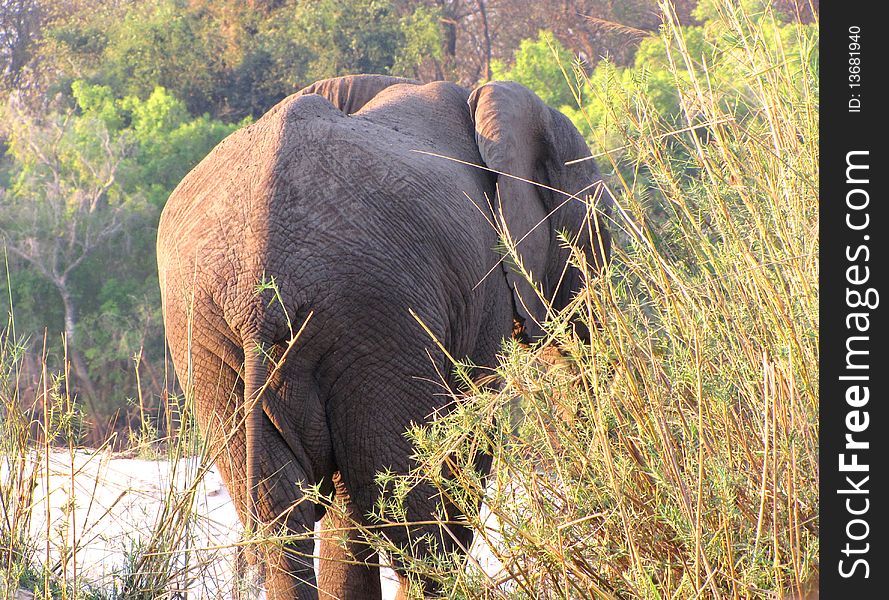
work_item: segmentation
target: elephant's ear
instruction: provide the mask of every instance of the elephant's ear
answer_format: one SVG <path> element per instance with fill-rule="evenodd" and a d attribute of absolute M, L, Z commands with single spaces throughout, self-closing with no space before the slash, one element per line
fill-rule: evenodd
<path fill-rule="evenodd" d="M 345 114 L 351 114 L 358 111 L 384 89 L 396 84 L 407 84 L 416 85 L 420 83 L 410 79 L 380 75 L 350 75 L 318 81 L 299 91 L 297 95 L 317 94 L 325 98 Z"/>
<path fill-rule="evenodd" d="M 593 161 L 574 161 L 589 156 L 589 150 L 582 136 L 567 117 L 545 105 L 538 96 L 522 85 L 512 82 L 499 81 L 486 84 L 471 92 L 469 103 L 480 154 L 487 167 L 497 173 L 497 195 L 494 201 L 494 210 L 514 243 L 524 271 L 531 275 L 536 287 L 556 310 L 563 309 L 581 288 L 584 278 L 578 270 L 568 265 L 569 253 L 560 243 L 556 232 L 565 233 L 586 252 L 589 265 L 600 269 L 607 259 L 609 239 L 604 228 L 599 233 L 590 219 L 589 205 L 597 204 L 600 213 L 608 214 L 611 198 L 602 194 L 601 177 Z M 546 316 L 546 304 L 526 277 L 511 267 L 506 275 L 515 296 L 516 310 L 524 320 L 525 333 L 534 338 L 544 334 L 539 325 Z M 594 203 L 583 202 L 584 195 L 598 198 Z"/>
<path fill-rule="evenodd" d="M 487 167 L 498 173 L 496 198 L 492 199 L 495 215 L 514 243 L 524 271 L 530 275 L 539 290 L 544 279 L 553 233 L 547 220 L 547 211 L 537 187 L 528 181 L 543 183 L 542 162 L 547 159 L 547 144 L 548 114 L 539 99 L 523 86 L 509 82 L 493 82 L 475 89 L 470 96 L 469 103 L 480 154 Z M 507 279 L 513 291 L 516 309 L 523 321 L 525 333 L 534 339 L 543 335 L 540 325 L 546 314 L 546 308 L 534 287 L 508 258 Z"/>

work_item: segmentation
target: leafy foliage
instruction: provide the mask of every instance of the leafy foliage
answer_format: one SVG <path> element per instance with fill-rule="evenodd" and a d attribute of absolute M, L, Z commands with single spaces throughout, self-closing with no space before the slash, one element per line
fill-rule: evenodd
<path fill-rule="evenodd" d="M 44 327 L 67 334 L 69 359 L 74 363 L 76 377 L 93 412 L 113 414 L 122 389 L 132 388 L 132 354 L 146 352 L 148 363 L 160 361 L 163 355 L 155 264 L 153 251 L 157 216 L 168 194 L 189 169 L 235 127 L 206 117 L 192 118 L 182 103 L 158 87 L 145 100 L 134 96 L 115 98 L 110 88 L 76 81 L 71 86 L 75 108 L 42 116 L 32 114 L 13 102 L 5 108 L 9 121 L 6 177 L 9 181 L 0 199 L 0 232 L 13 264 L 9 284 L 21 332 L 39 332 Z"/>
<path fill-rule="evenodd" d="M 740 118 L 757 92 L 749 87 L 748 76 L 739 65 L 739 57 L 751 50 L 744 45 L 749 41 L 725 23 L 734 23 L 747 35 L 754 31 L 760 34 L 753 43 L 763 51 L 762 68 L 780 64 L 809 77 L 817 64 L 817 26 L 800 24 L 767 9 L 768 4 L 760 0 L 749 0 L 733 14 L 725 14 L 728 9 L 716 1 L 702 3 L 694 12 L 701 25 L 680 26 L 684 42 L 681 53 L 676 41 L 664 35 L 653 35 L 640 39 L 632 66 L 621 67 L 608 60 L 601 61 L 591 71 L 574 61 L 570 52 L 550 34 L 541 30 L 536 39 L 524 40 L 514 54 L 513 64 L 507 68 L 502 62 L 494 61 L 492 68 L 495 78 L 514 80 L 531 88 L 549 104 L 565 113 L 584 134 L 596 153 L 617 147 L 621 138 L 629 134 L 648 135 L 647 131 L 630 131 L 624 119 L 608 117 L 632 106 L 618 106 L 622 90 L 632 90 L 633 94 L 650 100 L 651 118 L 674 128 L 700 124 L 700 115 L 688 115 L 687 96 L 697 93 L 687 69 L 706 69 L 705 83 L 708 93 L 721 101 L 726 112 Z"/>
<path fill-rule="evenodd" d="M 271 3 L 262 11 L 253 11 L 241 3 L 188 2 L 184 0 L 152 0 L 127 7 L 104 2 L 97 10 L 58 20 L 46 33 L 49 55 L 65 73 L 73 71 L 78 78 L 109 87 L 115 96 L 147 97 L 159 85 L 181 100 L 192 115 L 208 113 L 230 122 L 260 115 L 285 96 L 318 79 L 352 73 L 412 73 L 416 64 L 440 52 L 437 9 L 428 6 L 404 7 L 388 0 L 357 0 L 349 2 L 295 0 Z M 66 84 L 64 76 L 57 86 Z"/>
<path fill-rule="evenodd" d="M 556 107 L 575 104 L 572 90 L 566 78 L 566 71 L 570 71 L 575 57 L 549 32 L 540 30 L 536 39 L 523 40 L 514 55 L 514 63 L 509 66 L 498 60 L 493 61 L 491 67 L 493 79 L 517 81 L 533 91 L 545 102 L 551 106 Z"/>

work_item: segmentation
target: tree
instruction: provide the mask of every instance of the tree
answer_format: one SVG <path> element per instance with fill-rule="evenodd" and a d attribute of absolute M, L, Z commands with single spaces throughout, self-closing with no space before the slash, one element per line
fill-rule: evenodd
<path fill-rule="evenodd" d="M 33 47 L 41 25 L 43 16 L 38 0 L 0 0 L 0 90 L 7 91 L 17 89 L 21 86 L 24 71 L 31 59 Z"/>
<path fill-rule="evenodd" d="M 566 73 L 571 75 L 574 56 L 549 32 L 541 30 L 536 39 L 527 39 L 522 41 L 513 56 L 512 65 L 508 67 L 501 61 L 493 61 L 492 70 L 494 78 L 515 81 L 524 85 L 539 95 L 544 102 L 557 109 L 564 105 L 576 105 Z"/>
<path fill-rule="evenodd" d="M 94 415 L 108 416 L 119 406 L 125 389 L 135 394 L 132 378 L 132 356 L 144 350 L 144 368 L 163 358 L 158 289 L 154 251 L 157 216 L 171 190 L 198 161 L 236 127 L 205 116 L 192 118 L 182 102 L 158 87 L 143 99 L 135 96 L 115 97 L 110 87 L 75 81 L 71 86 L 75 107 L 37 115 L 18 102 L 12 100 L 3 112 L 9 146 L 6 165 L 0 165 L 0 242 L 9 253 L 16 320 L 35 339 L 45 330 L 65 332 L 76 390 Z M 160 392 L 158 380 L 151 391 Z"/>
<path fill-rule="evenodd" d="M 128 141 L 120 136 L 112 136 L 102 121 L 94 117 L 78 117 L 70 112 L 43 117 L 29 113 L 16 100 L 7 104 L 9 153 L 18 165 L 10 186 L 0 197 L 0 235 L 8 252 L 24 261 L 53 286 L 62 303 L 64 311 L 64 331 L 73 372 L 88 402 L 94 402 L 98 395 L 78 342 L 79 299 L 75 291 L 74 274 L 81 264 L 117 236 L 135 219 L 147 216 L 141 197 L 124 195 L 118 180 L 119 168 L 130 148 Z"/>

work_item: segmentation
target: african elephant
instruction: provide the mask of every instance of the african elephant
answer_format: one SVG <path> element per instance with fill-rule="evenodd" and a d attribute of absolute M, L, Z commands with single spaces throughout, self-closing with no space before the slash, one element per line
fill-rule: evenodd
<path fill-rule="evenodd" d="M 324 514 L 324 506 L 301 501 L 306 486 L 318 485 L 359 518 L 370 513 L 379 494 L 374 474 L 387 470 L 401 474 L 411 470 L 411 446 L 403 434 L 411 424 L 426 422 L 448 402 L 441 394 L 441 377 L 454 384 L 448 355 L 486 366 L 495 366 L 497 350 L 519 320 L 530 339 L 540 338 L 547 308 L 513 263 L 499 260 L 497 223 L 510 231 L 525 271 L 532 274 L 555 309 L 563 309 L 582 285 L 582 274 L 568 263 L 568 251 L 556 235 L 561 231 L 574 238 L 594 270 L 608 259 L 610 238 L 597 224 L 610 204 L 592 160 L 565 164 L 590 152 L 571 122 L 521 85 L 497 81 L 470 91 L 448 82 L 425 83 L 367 74 L 321 81 L 282 101 L 259 120 L 227 137 L 176 187 L 163 212 L 158 231 L 158 259 L 166 335 L 179 379 L 194 395 L 199 424 L 217 453 L 217 464 L 245 526 L 286 528 L 289 533 L 306 533 Z M 379 598 L 380 588 L 376 555 L 357 537 L 350 550 L 368 566 L 335 562 L 346 554 L 333 540 L 321 538 L 321 570 L 315 578 L 312 539 L 260 551 L 269 598 L 322 598 Z M 469 547 L 471 532 L 454 525 L 448 533 L 428 524 L 407 529 L 392 529 L 386 534 L 398 545 L 427 533 L 441 551 Z M 408 497 L 408 519 L 429 522 L 434 507 L 432 489 L 419 486 Z M 599 218 L 593 219 L 584 196 L 598 196 Z"/>

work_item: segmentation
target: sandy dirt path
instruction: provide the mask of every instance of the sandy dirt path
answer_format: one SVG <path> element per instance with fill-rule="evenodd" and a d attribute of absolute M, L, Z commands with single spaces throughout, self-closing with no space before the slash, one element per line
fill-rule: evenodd
<path fill-rule="evenodd" d="M 46 477 L 41 476 L 34 492 L 31 529 L 38 546 L 37 554 L 42 562 L 49 548 L 50 562 L 56 563 L 67 553 L 66 569 L 70 577 L 75 571 L 93 586 L 104 589 L 119 585 L 133 564 L 128 558 L 138 554 L 138 549 L 145 546 L 160 523 L 172 521 L 175 517 L 162 511 L 171 499 L 185 499 L 184 491 L 193 486 L 194 492 L 192 504 L 195 515 L 188 530 L 188 536 L 179 547 L 190 547 L 189 553 L 179 552 L 174 560 L 183 573 L 179 589 L 187 589 L 190 598 L 233 598 L 239 588 L 245 598 L 262 597 L 261 592 L 236 575 L 236 547 L 242 532 L 232 501 L 215 468 L 211 468 L 195 483 L 200 465 L 196 459 L 184 459 L 175 463 L 165 460 L 148 460 L 115 456 L 108 453 L 77 450 L 72 458 L 67 451 L 55 451 L 49 457 L 48 497 Z M 394 598 L 397 590 L 395 573 L 384 568 L 381 576 L 384 599 Z M 494 572 L 498 566 L 486 548 L 477 543 L 471 553 Z M 9 475 L 7 466 L 0 474 L 0 480 L 5 481 Z"/>

